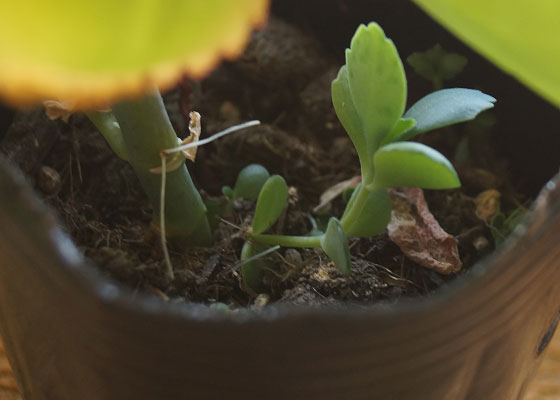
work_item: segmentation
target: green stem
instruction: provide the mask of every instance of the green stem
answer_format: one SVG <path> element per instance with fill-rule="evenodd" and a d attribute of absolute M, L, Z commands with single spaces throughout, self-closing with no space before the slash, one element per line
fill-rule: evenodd
<path fill-rule="evenodd" d="M 154 225 L 158 226 L 160 215 L 160 200 L 161 178 L 160 174 L 150 172 L 150 170 L 161 166 L 160 151 L 177 146 L 178 139 L 169 120 L 160 94 L 157 90 L 152 94 L 141 99 L 125 100 L 113 106 L 113 113 L 119 124 L 129 161 L 137 175 L 154 208 Z M 165 194 L 165 218 L 166 234 L 172 242 L 181 246 L 192 245 L 209 245 L 212 239 L 205 206 L 200 195 L 196 189 L 184 164 L 180 168 L 166 175 L 167 186 Z"/>
<path fill-rule="evenodd" d="M 321 247 L 321 236 L 299 236 L 277 235 L 258 234 L 256 235 L 252 235 L 251 237 L 254 241 L 259 243 L 273 245 L 277 245 L 285 247 L 308 248 L 312 248 Z"/>
<path fill-rule="evenodd" d="M 128 161 L 128 157 L 122 133 L 119 125 L 115 117 L 112 112 L 88 111 L 85 114 L 97 128 L 103 136 L 113 151 L 123 160 Z"/>
<path fill-rule="evenodd" d="M 372 191 L 368 190 L 362 183 L 359 188 L 357 193 L 352 197 L 341 219 L 340 223 L 344 231 L 347 233 L 355 221 L 359 219 L 367 202 L 368 198 Z"/>

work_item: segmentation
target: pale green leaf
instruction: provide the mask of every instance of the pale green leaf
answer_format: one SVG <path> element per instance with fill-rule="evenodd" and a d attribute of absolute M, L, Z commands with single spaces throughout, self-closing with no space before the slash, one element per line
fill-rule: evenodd
<path fill-rule="evenodd" d="M 537 2 L 529 2 L 523 0 L 416 0 L 414 1 L 452 32 L 482 54 L 556 105 L 560 107 L 560 0 L 541 0 Z"/>
<path fill-rule="evenodd" d="M 334 263 L 338 270 L 345 275 L 349 275 L 351 271 L 351 263 L 349 247 L 347 238 L 339 222 L 336 218 L 332 217 L 329 221 L 325 234 L 321 238 L 321 247 Z"/>
<path fill-rule="evenodd" d="M 288 188 L 284 179 L 278 175 L 273 175 L 265 183 L 258 197 L 252 225 L 253 230 L 253 234 L 261 234 L 272 226 L 281 215 L 286 205 L 288 194 Z"/>
<path fill-rule="evenodd" d="M 382 29 L 375 23 L 370 23 L 367 27 L 361 24 L 351 42 L 351 46 L 346 53 L 346 62 L 348 69 L 348 81 L 354 105 L 361 120 L 368 147 L 368 151 L 371 156 L 385 136 L 389 133 L 402 115 L 404 111 L 406 100 L 406 79 L 403 66 L 397 51 L 392 41 L 386 38 Z"/>
<path fill-rule="evenodd" d="M 416 142 L 397 142 L 381 147 L 374 157 L 375 176 L 374 181 L 374 187 L 418 187 L 426 189 L 447 189 L 459 187 L 460 183 L 456 172 L 451 164 L 442 154 L 427 146 Z"/>
<path fill-rule="evenodd" d="M 368 168 L 370 164 L 367 149 L 366 140 L 362 128 L 362 123 L 354 105 L 350 91 L 347 70 L 347 66 L 343 65 L 339 71 L 337 78 L 332 82 L 331 89 L 332 101 L 337 115 L 344 128 L 352 141 L 357 151 L 363 169 Z"/>
<path fill-rule="evenodd" d="M 457 123 L 468 121 L 473 119 L 481 112 L 494 107 L 494 103 L 496 99 L 477 90 L 460 88 L 455 88 L 451 89 L 445 89 L 434 92 L 424 97 L 417 102 L 405 113 L 404 117 L 416 120 L 416 126 L 400 135 L 396 140 L 407 140 L 421 133 Z"/>

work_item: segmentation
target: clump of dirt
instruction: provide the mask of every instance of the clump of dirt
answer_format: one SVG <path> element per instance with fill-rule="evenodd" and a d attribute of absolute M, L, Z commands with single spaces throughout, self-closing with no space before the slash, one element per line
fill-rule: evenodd
<path fill-rule="evenodd" d="M 210 303 L 224 303 L 231 307 L 250 306 L 261 307 L 269 302 L 315 305 L 335 305 L 344 302 L 368 303 L 428 294 L 453 278 L 426 269 L 409 260 L 385 233 L 370 239 L 350 239 L 353 267 L 352 276 L 343 277 L 320 249 L 282 249 L 268 256 L 274 267 L 267 271 L 262 293 L 255 293 L 243 286 L 240 276 L 239 257 L 246 229 L 250 225 L 254 202 L 236 201 L 230 214 L 224 216 L 215 233 L 215 244 L 209 248 L 170 249 L 176 278 L 172 282 L 167 278 L 159 240 L 150 228 L 152 210 L 130 166 L 115 156 L 89 121 L 81 115 L 72 116 L 69 123 L 48 120 L 40 110 L 19 114 L 2 145 L 2 151 L 23 169 L 33 183 L 57 212 L 64 228 L 83 252 L 110 276 L 135 288 L 168 299 Z M 272 18 L 267 29 L 256 34 L 240 61 L 224 64 L 203 82 L 184 82 L 164 97 L 177 132 L 186 132 L 186 111 L 197 110 L 203 115 L 203 136 L 243 120 L 260 119 L 263 124 L 249 131 L 232 135 L 199 150 L 197 163 L 187 165 L 206 199 L 221 201 L 221 186 L 233 184 L 238 172 L 249 163 L 261 163 L 272 173 L 282 174 L 293 189 L 288 209 L 276 230 L 289 234 L 305 234 L 311 230 L 310 210 L 318 204 L 321 193 L 334 184 L 360 174 L 355 150 L 338 122 L 331 105 L 330 86 L 338 68 L 337 62 L 326 54 L 321 44 L 295 27 Z M 443 227 L 457 238 L 464 271 L 493 249 L 493 239 L 487 224 L 476 217 L 474 197 L 483 190 L 474 176 L 483 174 L 495 180 L 487 185 L 504 192 L 510 190 L 496 162 L 490 165 L 481 166 L 474 161 L 465 162 L 459 171 L 467 184 L 463 190 L 426 192 L 428 203 Z M 452 143 L 436 134 L 425 140 L 436 142 L 448 156 L 454 157 L 459 138 Z M 339 216 L 345 205 L 338 198 L 331 205 L 330 212 Z M 466 138 L 466 134 L 454 133 L 445 137 Z"/>

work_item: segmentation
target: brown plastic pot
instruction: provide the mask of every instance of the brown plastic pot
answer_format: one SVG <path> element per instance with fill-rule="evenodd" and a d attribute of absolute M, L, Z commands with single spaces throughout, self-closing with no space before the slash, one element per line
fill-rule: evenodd
<path fill-rule="evenodd" d="M 138 294 L 105 278 L 85 260 L 57 224 L 51 212 L 37 199 L 20 174 L 3 160 L 0 164 L 0 332 L 26 400 L 269 399 L 499 400 L 521 399 L 560 318 L 560 242 L 560 175 L 547 182 L 527 220 L 500 249 L 450 285 L 425 298 L 363 308 L 350 305 L 343 309 L 270 306 L 258 314 L 247 310 L 229 314 L 195 304 L 168 304 L 157 298 Z M 540 153 L 530 149 L 546 131 L 548 121 L 535 111 L 534 133 L 531 146 L 507 148 L 512 157 L 527 154 L 524 166 L 530 183 L 543 182 L 542 175 L 553 176 L 558 164 L 541 156 L 552 150 L 543 145 Z M 516 103 L 521 111 L 538 101 L 517 86 L 503 85 L 509 93 L 523 93 L 525 97 Z M 520 112 L 512 114 L 511 126 L 523 126 L 525 116 Z M 502 76 L 500 84 L 512 82 Z"/>

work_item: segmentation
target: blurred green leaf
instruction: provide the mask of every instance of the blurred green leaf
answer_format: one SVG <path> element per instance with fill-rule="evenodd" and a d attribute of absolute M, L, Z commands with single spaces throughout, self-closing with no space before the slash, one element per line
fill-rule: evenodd
<path fill-rule="evenodd" d="M 459 187 L 460 183 L 456 172 L 451 164 L 442 154 L 427 146 L 416 142 L 396 142 L 380 148 L 374 157 L 375 175 L 374 183 L 375 187 L 396 187 L 400 186 L 411 187 L 418 187 L 426 189 L 447 189 Z"/>
<path fill-rule="evenodd" d="M 347 238 L 339 222 L 336 218 L 332 217 L 329 221 L 326 232 L 321 239 L 321 246 L 325 253 L 329 256 L 336 266 L 339 271 L 344 275 L 349 275 L 351 271 L 351 263 L 349 247 Z"/>
<path fill-rule="evenodd" d="M 468 121 L 473 119 L 482 111 L 492 108 L 496 99 L 477 90 L 460 88 L 440 90 L 429 94 L 418 101 L 404 114 L 404 118 L 411 118 L 416 120 L 416 126 L 400 135 L 396 140 L 408 140 L 421 133 L 457 123 Z"/>
<path fill-rule="evenodd" d="M 368 198 L 367 202 L 360 217 L 349 227 L 346 232 L 349 236 L 360 237 L 371 237 L 384 232 L 391 217 L 391 202 L 388 191 L 385 189 L 380 189 L 371 193 Z M 359 189 L 360 191 L 362 186 L 358 186 L 354 192 L 353 197 L 357 195 Z M 351 207 L 352 199 L 351 197 L 347 210 Z"/>
<path fill-rule="evenodd" d="M 384 138 L 392 129 L 404 112 L 406 100 L 406 79 L 403 66 L 398 53 L 392 41 L 386 37 L 380 26 L 375 23 L 371 23 L 367 26 L 360 25 L 352 39 L 350 49 L 346 49 L 346 63 L 348 70 L 348 82 L 354 106 L 362 122 L 363 131 L 366 137 L 370 157 Z"/>
<path fill-rule="evenodd" d="M 407 61 L 417 74 L 432 82 L 436 90 L 442 88 L 443 81 L 453 79 L 463 70 L 467 63 L 467 58 L 459 54 L 446 52 L 442 48 L 438 43 L 435 46 L 423 52 L 416 52 L 407 57 Z"/>
<path fill-rule="evenodd" d="M 55 2 L 46 0 L 20 1 L 1 0 L 0 14 L 3 18 L 0 27 L 0 95 L 15 103 L 23 105 L 51 98 L 65 101 L 81 109 L 90 109 L 132 95 L 138 96 L 153 91 L 154 86 L 169 88 L 185 74 L 201 78 L 223 57 L 231 58 L 240 53 L 254 26 L 265 22 L 268 10 L 268 0 L 181 0 L 163 1 L 157 0 L 129 1 L 99 0 L 91 1 L 59 0 Z"/>
<path fill-rule="evenodd" d="M 265 183 L 270 176 L 268 170 L 262 166 L 257 164 L 250 164 L 241 170 L 237 178 L 235 186 L 233 190 L 233 198 L 244 198 L 250 200 L 255 200 L 257 199 L 262 188 Z"/>
<path fill-rule="evenodd" d="M 278 175 L 272 175 L 265 183 L 258 197 L 257 203 L 252 226 L 254 234 L 260 234 L 270 228 L 280 216 L 285 208 L 288 196 L 288 188 L 284 179 Z"/>
<path fill-rule="evenodd" d="M 234 193 L 233 189 L 229 186 L 228 187 L 227 185 L 222 187 L 222 194 L 228 198 L 228 199 L 233 200 L 234 198 Z"/>
<path fill-rule="evenodd" d="M 560 0 L 542 0 L 532 3 L 524 0 L 416 0 L 414 1 L 454 34 L 492 61 L 556 105 L 560 107 Z"/>

